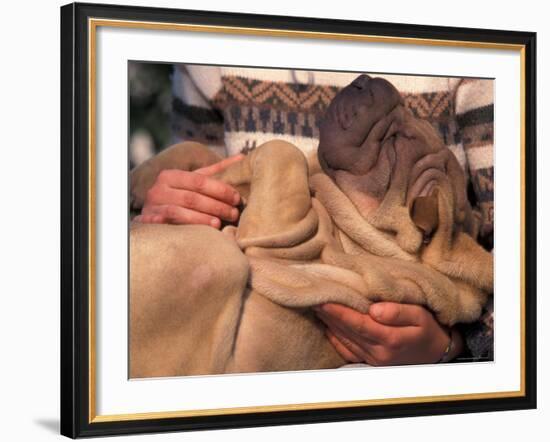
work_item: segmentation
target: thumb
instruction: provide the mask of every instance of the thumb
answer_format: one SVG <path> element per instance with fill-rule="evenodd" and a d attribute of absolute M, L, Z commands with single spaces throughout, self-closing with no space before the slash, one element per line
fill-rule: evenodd
<path fill-rule="evenodd" d="M 420 325 L 422 319 L 426 312 L 422 307 L 416 305 L 388 302 L 380 302 L 371 305 L 369 309 L 368 314 L 377 322 L 390 326 L 415 326 Z"/>

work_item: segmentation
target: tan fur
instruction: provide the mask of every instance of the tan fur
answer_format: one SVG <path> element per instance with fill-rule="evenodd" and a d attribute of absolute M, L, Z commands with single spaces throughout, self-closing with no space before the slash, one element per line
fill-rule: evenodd
<path fill-rule="evenodd" d="M 276 139 L 259 147 L 217 177 L 238 187 L 247 201 L 238 225 L 226 227 L 223 232 L 204 226 L 132 225 L 130 235 L 130 377 L 139 377 L 303 369 L 338 367 L 344 362 L 324 336 L 323 328 L 308 307 L 327 302 L 337 302 L 366 313 L 371 302 L 383 300 L 421 304 L 432 310 L 440 322 L 448 325 L 476 320 L 493 286 L 492 256 L 481 248 L 469 234 L 470 214 L 457 211 L 457 206 L 464 207 L 453 187 L 463 176 L 451 176 L 450 181 L 443 181 L 427 199 L 406 202 L 407 173 L 401 171 L 375 210 L 366 215 L 349 195 L 353 187 L 339 186 L 319 169 L 317 161 L 306 159 L 295 146 Z M 165 154 L 163 160 L 170 164 L 181 152 L 197 154 L 206 164 L 212 160 L 197 143 L 190 146 L 183 145 Z M 151 182 L 144 170 L 133 172 L 143 182 Z M 132 186 L 135 193 L 143 192 L 145 186 Z M 147 165 L 157 173 L 159 166 Z M 426 234 L 433 235 L 426 244 Z M 135 194 L 136 202 L 144 197 Z"/>

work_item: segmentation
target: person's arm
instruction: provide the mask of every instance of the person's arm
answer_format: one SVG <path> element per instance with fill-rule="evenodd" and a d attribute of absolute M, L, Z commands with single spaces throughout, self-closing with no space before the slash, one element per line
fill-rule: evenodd
<path fill-rule="evenodd" d="M 458 84 L 455 95 L 455 112 L 458 135 L 464 150 L 467 168 L 466 169 L 471 187 L 469 196 L 472 207 L 480 213 L 482 221 L 478 240 L 487 250 L 491 251 L 493 246 L 494 202 L 494 160 L 493 156 L 494 144 L 494 131 L 493 80 L 471 79 L 462 79 Z"/>
<path fill-rule="evenodd" d="M 215 96 L 222 90 L 221 71 L 219 66 L 206 66 L 175 64 L 172 79 L 172 95 L 171 122 L 172 142 L 176 143 L 184 141 L 195 141 L 205 145 L 211 150 L 222 157 L 227 157 L 228 153 L 225 144 L 225 137 L 223 112 L 214 101 Z"/>
<path fill-rule="evenodd" d="M 338 304 L 325 304 L 316 308 L 317 314 L 326 326 L 327 337 L 342 357 L 349 362 L 360 362 L 377 366 L 434 363 L 451 360 L 463 351 L 463 339 L 456 329 L 448 329 L 439 324 L 428 310 L 418 305 L 382 302 L 371 305 L 369 313 L 364 314 Z"/>
<path fill-rule="evenodd" d="M 459 134 L 465 154 L 468 173 L 471 185 L 470 200 L 472 207 L 480 213 L 482 219 L 478 242 L 490 252 L 493 248 L 494 200 L 494 163 L 493 159 L 494 141 L 494 81 L 479 79 L 462 79 L 457 87 L 455 97 L 455 112 Z M 491 299 L 485 307 L 479 320 L 470 324 L 460 324 L 459 328 L 465 343 L 465 352 L 460 355 L 460 359 L 469 360 L 493 360 L 493 304 Z"/>

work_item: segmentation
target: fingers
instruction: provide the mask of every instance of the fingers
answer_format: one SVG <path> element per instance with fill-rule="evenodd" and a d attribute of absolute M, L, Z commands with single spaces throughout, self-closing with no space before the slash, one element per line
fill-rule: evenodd
<path fill-rule="evenodd" d="M 206 214 L 229 221 L 236 221 L 239 216 L 239 212 L 237 208 L 213 198 L 194 192 L 170 189 L 168 189 L 166 194 L 167 198 L 167 202 L 181 206 L 181 207 Z M 158 203 L 163 203 L 163 200 Z"/>
<path fill-rule="evenodd" d="M 393 334 L 392 327 L 384 325 L 376 321 L 368 314 L 363 314 L 348 307 L 338 304 L 333 304 L 329 303 L 320 307 L 320 316 L 325 322 L 330 321 L 346 334 L 354 334 L 364 339 L 366 339 L 374 343 L 385 343 L 390 339 Z"/>
<path fill-rule="evenodd" d="M 328 339 L 336 350 L 346 361 L 355 363 L 364 362 L 362 358 L 349 349 L 356 345 L 342 336 L 338 336 L 330 330 L 326 330 L 326 335 Z"/>
<path fill-rule="evenodd" d="M 361 342 L 365 344 L 360 347 L 364 347 L 364 345 L 376 345 L 379 343 L 374 340 L 369 336 L 361 335 L 356 328 L 352 327 L 349 323 L 346 323 L 346 320 L 337 319 L 330 315 L 323 312 L 324 311 L 319 311 L 318 314 L 319 318 L 324 322 L 328 329 L 339 336 L 346 336 L 348 340 L 353 340 L 356 342 Z"/>
<path fill-rule="evenodd" d="M 209 215 L 229 221 L 237 221 L 239 214 L 238 209 L 230 205 L 199 193 L 186 190 L 175 189 L 163 186 L 163 187 L 154 187 L 148 195 L 146 207 L 151 206 L 176 206 Z"/>
<path fill-rule="evenodd" d="M 133 218 L 133 221 L 136 222 L 154 224 L 160 224 L 165 222 L 163 215 L 151 214 L 149 215 L 139 215 Z"/>
<path fill-rule="evenodd" d="M 215 174 L 221 172 L 231 165 L 237 162 L 242 160 L 245 156 L 244 154 L 237 154 L 239 155 L 232 156 L 212 165 L 198 169 L 194 171 L 200 174 L 210 176 Z"/>
<path fill-rule="evenodd" d="M 221 225 L 220 219 L 206 214 L 174 205 L 159 205 L 145 208 L 141 215 L 135 218 L 134 221 L 145 223 L 159 223 L 182 224 L 196 224 L 209 225 L 218 229 Z"/>
<path fill-rule="evenodd" d="M 403 349 L 410 343 L 415 341 L 412 337 L 412 330 L 416 330 L 419 328 L 405 327 L 400 327 L 394 328 L 393 333 L 389 335 L 387 342 L 378 343 L 374 344 L 365 338 L 352 334 L 348 334 L 330 326 L 326 333 L 329 340 L 344 359 L 351 362 L 364 362 L 374 366 L 394 365 L 400 363 L 407 362 L 403 357 Z"/>
<path fill-rule="evenodd" d="M 390 302 L 381 302 L 370 305 L 368 314 L 379 323 L 389 326 L 419 326 L 423 325 L 426 315 L 430 313 L 424 308 L 418 305 L 396 303 Z"/>
<path fill-rule="evenodd" d="M 240 199 L 239 193 L 231 186 L 221 181 L 215 179 L 209 178 L 206 174 L 202 174 L 197 172 L 190 172 L 178 170 L 165 170 L 159 174 L 158 182 L 165 185 L 170 188 L 184 190 L 207 196 L 230 205 L 235 205 L 239 203 Z"/>
<path fill-rule="evenodd" d="M 235 206 L 240 203 L 240 195 L 233 187 L 219 180 L 209 177 L 209 175 L 222 171 L 236 162 L 241 161 L 244 155 L 237 155 L 207 167 L 191 172 L 179 170 L 163 170 L 158 176 L 154 184 L 147 193 L 141 215 L 133 220 L 138 222 L 149 223 L 198 224 L 210 225 L 216 228 L 220 228 L 222 220 L 233 222 L 238 220 L 239 212 Z"/>
<path fill-rule="evenodd" d="M 315 309 L 319 317 L 328 327 L 327 336 L 335 348 L 346 360 L 353 361 L 357 358 L 371 365 L 388 365 L 422 363 L 429 363 L 438 360 L 449 339 L 448 332 L 441 327 L 430 312 L 422 306 L 384 302 L 372 304 L 367 314 L 363 314 L 338 304 L 325 304 Z"/>

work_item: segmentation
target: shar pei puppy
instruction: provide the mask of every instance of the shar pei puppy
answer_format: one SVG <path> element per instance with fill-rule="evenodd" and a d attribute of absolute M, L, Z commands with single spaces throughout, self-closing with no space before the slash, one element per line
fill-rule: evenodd
<path fill-rule="evenodd" d="M 448 325 L 476 320 L 493 289 L 493 256 L 475 242 L 480 219 L 467 200 L 465 177 L 459 164 L 430 124 L 413 116 L 404 106 L 397 90 L 387 80 L 361 75 L 341 91 L 331 103 L 322 122 L 317 155 L 307 159 L 296 146 L 277 139 L 263 144 L 216 177 L 237 188 L 244 204 L 239 221 L 220 230 L 202 225 L 130 224 L 130 377 L 143 377 L 334 368 L 345 363 L 327 339 L 311 307 L 330 301 L 367 313 L 372 302 L 389 301 L 420 304 L 431 310 L 440 323 Z M 192 170 L 220 161 L 218 157 L 200 144 L 188 142 L 172 146 L 131 172 L 131 193 L 133 205 L 139 208 L 146 192 L 164 168 Z"/>

